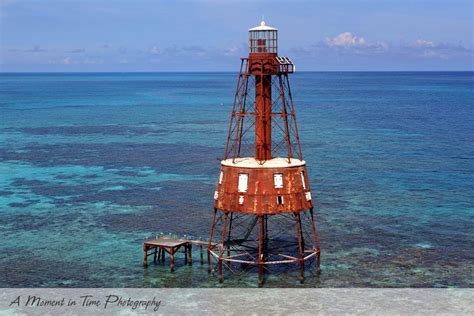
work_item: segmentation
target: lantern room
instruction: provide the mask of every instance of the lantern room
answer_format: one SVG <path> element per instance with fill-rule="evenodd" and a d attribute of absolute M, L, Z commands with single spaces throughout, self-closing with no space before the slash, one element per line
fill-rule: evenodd
<path fill-rule="evenodd" d="M 278 30 L 275 28 L 267 26 L 263 20 L 259 26 L 249 29 L 249 37 L 250 53 L 277 53 L 278 43 Z"/>

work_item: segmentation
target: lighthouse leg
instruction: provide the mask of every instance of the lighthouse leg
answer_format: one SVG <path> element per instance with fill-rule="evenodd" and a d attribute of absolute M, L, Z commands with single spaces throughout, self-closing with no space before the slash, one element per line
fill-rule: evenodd
<path fill-rule="evenodd" d="M 203 247 L 204 246 L 200 245 L 200 262 L 202 266 L 204 262 L 203 259 L 204 261 L 203 256 Z"/>
<path fill-rule="evenodd" d="M 263 216 L 258 216 L 259 228 L 259 232 L 258 253 L 258 286 L 261 287 L 263 286 L 263 263 L 262 265 L 263 257 L 263 249 L 264 229 L 264 225 Z"/>
<path fill-rule="evenodd" d="M 295 213 L 296 228 L 298 240 L 299 253 L 300 257 L 299 261 L 300 263 L 300 283 L 304 283 L 304 278 L 305 280 L 304 273 L 304 248 L 303 248 L 301 232 L 300 225 L 300 215 L 299 213 Z"/>
<path fill-rule="evenodd" d="M 313 207 L 310 210 L 313 233 L 315 240 L 315 247 L 317 252 L 316 259 L 316 273 L 319 275 L 321 273 L 320 264 L 320 246 L 319 239 L 315 222 L 314 221 Z"/>
<path fill-rule="evenodd" d="M 207 250 L 208 268 L 208 273 L 211 273 L 211 249 L 213 237 L 213 235 L 215 227 L 217 210 L 218 209 L 214 208 L 214 212 L 212 224 L 209 241 Z"/>
<path fill-rule="evenodd" d="M 263 222 L 264 220 L 264 244 L 263 253 L 263 257 L 265 261 L 268 261 L 269 257 L 268 252 L 269 254 L 268 246 L 269 242 L 268 227 L 268 215 L 264 215 Z"/>
<path fill-rule="evenodd" d="M 230 245 L 231 235 L 232 225 L 233 217 L 233 213 L 231 213 L 230 216 L 229 227 L 227 241 L 228 241 L 227 246 L 227 255 L 229 258 L 230 254 Z"/>
<path fill-rule="evenodd" d="M 316 264 L 317 272 L 316 270 L 317 275 L 320 275 L 321 274 L 320 263 L 320 251 L 318 250 L 317 256 L 317 260 Z"/>
<path fill-rule="evenodd" d="M 220 283 L 222 283 L 224 279 L 223 278 L 223 270 L 222 272 L 223 258 L 224 248 L 225 240 L 227 225 L 228 213 L 225 213 L 224 217 L 224 221 L 222 233 L 222 237 L 220 246 L 218 262 L 219 280 Z"/>

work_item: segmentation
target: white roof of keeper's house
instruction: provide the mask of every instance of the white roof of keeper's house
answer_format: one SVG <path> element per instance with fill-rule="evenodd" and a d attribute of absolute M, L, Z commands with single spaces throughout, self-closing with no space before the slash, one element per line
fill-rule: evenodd
<path fill-rule="evenodd" d="M 276 31 L 277 29 L 266 25 L 265 21 L 262 20 L 260 24 L 261 25 L 253 28 L 250 28 L 249 31 Z"/>
<path fill-rule="evenodd" d="M 221 161 L 221 165 L 226 166 L 232 167 L 251 168 L 282 168 L 303 166 L 307 163 L 303 160 L 292 158 L 289 162 L 287 158 L 277 157 L 266 161 L 262 164 L 253 157 L 243 157 L 241 158 L 236 158 L 234 163 L 232 158 Z"/>

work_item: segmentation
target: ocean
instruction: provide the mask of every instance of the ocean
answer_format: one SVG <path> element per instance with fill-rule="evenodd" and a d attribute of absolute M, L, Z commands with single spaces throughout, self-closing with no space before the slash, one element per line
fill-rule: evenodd
<path fill-rule="evenodd" d="M 2 73 L 0 81 L 0 287 L 257 287 L 256 273 L 227 273 L 223 284 L 202 265 L 196 251 L 194 266 L 185 266 L 183 256 L 177 259 L 175 273 L 170 273 L 168 265 L 142 266 L 144 238 L 163 232 L 207 239 L 212 218 L 214 189 L 223 155 L 237 77 L 237 73 Z M 473 287 L 474 280 L 474 72 L 300 72 L 290 76 L 304 158 L 308 166 L 322 251 L 320 276 L 309 274 L 305 283 L 300 284 L 294 270 L 267 275 L 265 287 Z"/>

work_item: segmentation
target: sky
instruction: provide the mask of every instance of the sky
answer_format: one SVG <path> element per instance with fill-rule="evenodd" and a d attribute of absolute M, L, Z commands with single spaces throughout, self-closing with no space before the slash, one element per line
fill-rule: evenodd
<path fill-rule="evenodd" d="M 241 57 L 248 56 L 248 29 L 260 24 L 263 15 L 266 24 L 279 29 L 279 55 L 290 57 L 300 71 L 403 71 L 474 70 L 474 17 L 473 0 L 376 0 L 280 1 L 220 1 L 216 0 L 186 1 L 136 0 L 132 1 L 108 0 L 0 0 L 0 72 L 75 72 L 182 71 L 238 71 Z"/>

